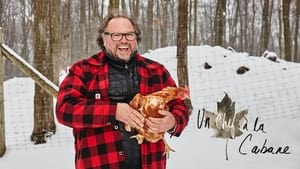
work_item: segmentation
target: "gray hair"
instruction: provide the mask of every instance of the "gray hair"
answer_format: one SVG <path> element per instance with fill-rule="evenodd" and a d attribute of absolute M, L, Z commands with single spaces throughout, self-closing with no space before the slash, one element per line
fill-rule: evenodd
<path fill-rule="evenodd" d="M 138 24 L 132 19 L 126 15 L 124 14 L 110 14 L 106 16 L 103 23 L 98 29 L 98 34 L 99 32 L 97 39 L 97 43 L 99 47 L 103 50 L 105 49 L 105 48 L 102 35 L 105 31 L 110 20 L 114 19 L 115 18 L 125 18 L 129 20 L 133 26 L 135 30 L 136 37 L 137 37 L 136 39 L 138 43 L 141 41 L 141 31 Z"/>

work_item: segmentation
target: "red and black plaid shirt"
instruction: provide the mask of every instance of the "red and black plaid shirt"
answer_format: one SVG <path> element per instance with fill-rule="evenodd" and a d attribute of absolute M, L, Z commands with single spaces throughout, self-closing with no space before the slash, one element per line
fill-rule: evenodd
<path fill-rule="evenodd" d="M 56 112 L 56 116 L 59 122 L 72 128 L 75 141 L 75 161 L 76 169 L 123 169 L 125 155 L 122 145 L 120 132 L 116 124 L 115 114 L 117 104 L 110 102 L 108 95 L 109 82 L 108 75 L 108 66 L 104 60 L 104 51 L 100 53 L 89 58 L 75 63 L 70 69 L 68 74 L 61 84 L 57 99 Z M 177 86 L 164 66 L 156 62 L 137 54 L 136 59 L 139 82 L 140 93 L 146 95 L 157 91 L 168 86 Z M 163 155 L 164 151 L 164 145 L 162 141 L 155 143 L 151 143 L 144 141 L 141 145 L 141 159 L 142 169 L 166 169 L 166 157 Z M 176 100 L 170 103 L 170 110 L 173 114 L 177 122 L 177 127 L 173 134 L 178 137 L 188 122 L 189 116 L 188 110 L 182 101 Z"/>

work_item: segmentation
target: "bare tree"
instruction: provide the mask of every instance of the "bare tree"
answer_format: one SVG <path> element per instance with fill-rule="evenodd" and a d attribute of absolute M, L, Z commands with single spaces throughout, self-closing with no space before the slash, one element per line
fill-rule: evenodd
<path fill-rule="evenodd" d="M 147 28 L 146 35 L 147 33 L 146 37 L 147 41 L 146 39 L 146 49 L 153 49 L 153 6 L 154 8 L 153 1 L 151 0 L 149 2 L 148 0 L 147 15 Z"/>
<path fill-rule="evenodd" d="M 300 12 L 300 1 L 298 0 L 296 2 L 296 9 L 295 24 L 294 42 L 294 58 L 296 62 L 300 62 L 299 44 L 298 42 L 299 36 L 299 28 Z"/>
<path fill-rule="evenodd" d="M 131 16 L 134 20 L 138 20 L 139 16 L 139 12 L 140 8 L 139 5 L 140 7 L 140 0 L 132 0 L 132 4 L 130 5 L 131 7 L 130 6 L 131 10 L 130 14 L 131 12 Z"/>
<path fill-rule="evenodd" d="M 188 7 L 188 1 L 184 0 L 179 0 L 178 9 L 178 22 L 177 41 L 177 71 L 178 81 L 178 85 L 181 86 L 189 85 L 188 76 L 188 71 L 187 67 L 188 63 L 187 57 L 187 53 L 188 33 Z"/>
<path fill-rule="evenodd" d="M 290 8 L 291 0 L 282 0 L 283 5 L 283 9 L 282 13 L 283 17 L 283 27 L 284 39 L 284 43 L 285 59 L 288 61 L 292 61 L 291 50 L 291 39 L 290 22 L 289 24 L 290 19 L 289 14 L 290 16 Z"/>
<path fill-rule="evenodd" d="M 101 5 L 100 3 L 101 7 L 100 18 L 101 19 L 100 22 L 100 24 L 104 17 L 104 0 L 102 0 Z"/>
<path fill-rule="evenodd" d="M 87 51 L 85 49 L 86 43 L 85 45 L 86 33 L 86 20 L 87 22 L 86 15 L 86 2 L 88 1 L 80 1 L 80 5 L 79 18 L 79 23 L 78 27 L 79 31 L 79 40 L 77 46 L 78 47 L 77 50 L 78 54 L 82 57 L 87 55 Z"/>
<path fill-rule="evenodd" d="M 240 13 L 239 15 L 240 7 L 240 0 L 236 0 L 235 2 L 237 3 L 231 5 L 236 7 L 232 8 L 233 17 L 232 16 L 229 20 L 229 45 L 233 47 L 237 48 L 236 44 L 238 44 L 237 41 L 238 34 L 237 29 L 238 21 L 240 20 L 238 20 Z"/>
<path fill-rule="evenodd" d="M 177 20 L 179 19 L 175 17 L 177 16 L 176 13 L 177 9 L 176 2 L 179 2 L 175 0 L 171 0 L 169 1 L 170 5 L 169 5 L 170 7 L 169 12 L 170 18 L 169 16 L 170 21 L 169 19 L 170 24 L 169 22 L 170 27 L 169 30 L 170 28 L 169 41 L 170 41 L 169 44 L 171 45 L 175 45 L 176 43 L 176 39 L 177 35 L 176 32 L 178 29 L 178 25 Z"/>
<path fill-rule="evenodd" d="M 108 13 L 118 13 L 119 11 L 119 0 L 109 0 Z"/>
<path fill-rule="evenodd" d="M 194 0 L 187 0 L 189 5 L 188 6 L 188 12 L 189 10 L 188 15 L 188 44 L 192 44 L 192 36 L 193 32 L 192 21 L 192 10 L 193 8 L 192 3 L 193 5 L 192 1 Z"/>
<path fill-rule="evenodd" d="M 127 11 L 126 7 L 126 3 L 125 0 L 121 0 L 121 5 L 122 13 L 126 13 Z M 129 0 L 129 4 L 131 1 L 132 0 Z"/>
<path fill-rule="evenodd" d="M 161 28 L 162 20 L 160 7 L 159 0 L 155 0 L 155 4 L 154 5 L 156 8 L 157 9 L 153 11 L 155 11 L 153 25 L 155 29 L 153 33 L 153 36 L 152 36 L 154 40 L 153 47 L 155 49 L 159 47 L 160 40 L 159 35 L 160 37 L 160 33 L 159 29 Z"/>
<path fill-rule="evenodd" d="M 248 30 L 249 23 L 248 18 L 249 20 L 248 7 L 249 1 L 243 1 L 244 5 L 244 25 L 242 33 L 244 45 L 243 51 L 247 51 L 248 50 L 249 42 L 248 37 L 249 37 L 248 33 L 249 29 Z"/>
<path fill-rule="evenodd" d="M 190 39 L 193 39 L 192 44 L 195 45 L 197 44 L 197 41 L 198 37 L 197 39 L 198 32 L 197 34 L 198 24 L 198 16 L 197 18 L 198 14 L 198 9 L 197 11 L 198 7 L 198 0 L 194 0 L 194 9 L 193 7 L 194 11 L 194 15 L 193 26 L 193 31 L 194 29 L 193 34 L 193 38 Z"/>
<path fill-rule="evenodd" d="M 274 50 L 280 57 L 286 55 L 284 51 L 286 46 L 291 49 L 291 60 L 296 59 L 299 55 L 299 25 L 296 12 L 296 5 L 299 1 L 291 1 L 296 4 L 292 6 L 289 19 L 282 19 L 281 3 L 288 2 L 280 0 L 272 1 L 268 0 L 258 1 L 253 0 L 249 1 L 242 1 L 234 0 L 230 1 L 222 0 L 207 1 L 191 0 L 187 0 L 190 5 L 188 8 L 188 36 L 189 40 L 188 44 L 197 44 L 220 45 L 221 41 L 223 46 L 228 44 L 238 50 L 242 51 L 246 51 L 253 54 L 260 54 L 262 50 L 267 49 Z M 65 0 L 61 7 L 61 17 L 64 21 L 59 24 L 61 28 L 60 46 L 63 46 L 62 56 L 58 59 L 59 70 L 74 61 L 91 54 L 97 47 L 95 42 L 96 30 L 103 17 L 103 14 L 107 13 L 107 1 L 101 0 L 77 1 Z M 109 0 L 109 11 L 111 12 L 113 8 L 127 12 L 133 18 L 141 23 L 143 43 L 139 45 L 139 51 L 143 53 L 150 49 L 172 45 L 176 45 L 178 22 L 177 13 L 178 1 L 174 0 L 154 0 L 150 1 L 144 0 Z M 31 16 L 31 1 L 20 0 L 16 1 L 0 0 L 0 23 L 3 27 L 5 43 L 27 60 L 32 61 L 32 51 L 32 41 L 31 39 L 33 26 Z M 5 65 L 6 79 L 15 76 L 24 76 L 13 66 L 8 61 Z M 290 22 L 290 35 L 284 34 L 283 21 Z M 228 28 L 225 32 L 225 26 L 220 17 L 226 18 Z M 258 15 L 265 17 L 261 23 Z M 283 42 L 290 41 L 290 45 L 288 46 Z M 288 36 L 290 40 L 283 39 Z M 225 8 L 220 8 L 226 3 Z M 19 2 L 17 6 L 14 2 Z M 65 59 L 63 56 L 70 57 Z M 67 4 L 71 4 L 69 8 Z M 278 31 L 278 35 L 274 34 Z"/>
<path fill-rule="evenodd" d="M 34 63 L 36 68 L 49 79 L 53 81 L 53 57 L 58 54 L 58 26 L 59 16 L 58 18 L 60 4 L 60 0 L 54 0 L 50 1 L 46 0 L 33 0 L 34 25 Z M 53 98 L 45 91 L 37 85 L 35 85 L 34 106 L 34 126 L 33 131 L 31 136 L 31 140 L 36 144 L 46 143 L 46 137 L 56 132 L 56 128 L 54 120 L 53 105 Z"/>
<path fill-rule="evenodd" d="M 255 19 L 256 15 L 255 4 L 255 0 L 252 0 L 252 12 L 251 27 L 251 36 L 250 40 L 251 38 L 251 43 L 249 47 L 250 51 L 252 51 L 252 53 L 254 53 L 255 43 L 255 35 L 256 37 L 255 30 L 256 30 L 255 27 Z"/>
<path fill-rule="evenodd" d="M 169 16 L 168 17 L 169 13 L 168 11 L 169 7 L 169 1 L 163 0 L 161 0 L 162 13 L 161 20 L 161 25 L 160 32 L 161 30 L 160 35 L 161 33 L 160 39 L 161 47 L 164 47 L 168 45 L 168 30 L 171 28 L 168 28 L 169 22 L 169 18 L 168 20 Z"/>
<path fill-rule="evenodd" d="M 215 19 L 215 23 L 214 27 L 215 33 L 215 40 L 214 45 L 224 46 L 225 44 L 225 35 L 226 17 L 226 0 L 217 0 L 216 12 Z"/>
<path fill-rule="evenodd" d="M 0 71 L 0 157 L 1 157 L 5 154 L 6 150 L 6 145 L 5 126 L 4 109 L 4 89 L 3 85 L 4 79 L 4 70 L 2 65 L 4 64 L 2 54 L 1 47 L 0 50 L 0 66 L 1 64 Z M 2 43 L 2 28 L 0 24 L 0 46 Z"/>
<path fill-rule="evenodd" d="M 26 11 L 28 7 L 27 6 L 28 1 L 22 0 L 21 0 L 21 4 L 22 22 L 22 40 L 21 38 L 22 44 L 21 55 L 25 60 L 29 62 L 30 61 L 29 56 L 29 43 L 27 42 L 29 38 L 31 25 L 32 25 L 31 21 L 28 16 L 27 17 Z"/>
<path fill-rule="evenodd" d="M 88 44 L 88 54 L 89 56 L 93 54 L 98 48 L 96 41 L 97 33 L 98 35 L 97 29 L 103 18 L 100 18 L 99 9 L 99 5 L 98 0 L 90 0 L 88 1 L 89 7 L 89 18 L 87 24 L 88 24 L 87 39 L 89 43 Z"/>
<path fill-rule="evenodd" d="M 5 0 L 0 0 L 0 27 L 4 26 L 3 25 L 3 18 L 2 20 L 3 16 L 2 18 L 4 11 L 4 2 L 3 1 Z"/>
<path fill-rule="evenodd" d="M 283 35 L 283 28 L 282 13 L 282 2 L 283 1 L 279 0 L 278 15 L 278 23 L 279 21 L 278 28 L 279 30 L 277 35 L 278 41 L 279 53 L 278 51 L 279 55 L 279 56 L 283 56 L 283 50 L 284 52 L 283 47 L 282 37 Z"/>
<path fill-rule="evenodd" d="M 60 57 L 58 57 L 56 58 L 57 64 L 56 62 L 57 68 L 57 70 L 65 69 L 71 61 L 71 38 L 71 0 L 64 0 L 62 4 L 62 12 L 61 28 L 61 32 L 60 43 L 62 47 Z"/>
<path fill-rule="evenodd" d="M 240 4 L 239 13 L 239 17 L 238 15 L 239 19 L 239 37 L 238 35 L 239 43 L 239 50 L 244 50 L 245 47 L 244 36 L 243 37 L 245 30 L 244 31 L 245 24 L 246 26 L 245 20 L 243 16 L 244 16 L 246 11 L 244 10 L 245 6 L 245 5 L 241 0 Z M 241 9 L 242 7 L 243 9 L 243 10 Z"/>
<path fill-rule="evenodd" d="M 18 29 L 18 15 L 16 15 L 20 12 L 18 8 L 12 8 L 11 2 L 6 0 L 3 0 L 2 3 L 3 12 L 2 15 L 2 19 L 1 19 L 3 23 L 0 23 L 3 27 L 3 34 L 5 35 L 3 38 L 6 45 L 20 53 L 19 46 L 21 45 L 20 43 Z M 5 78 L 18 77 L 24 76 L 23 75 L 23 74 L 17 67 L 13 66 L 12 65 L 9 61 L 5 59 L 4 62 L 5 62 L 4 66 L 5 68 L 4 72 L 10 72 L 8 73 L 10 74 L 6 73 Z"/>
<path fill-rule="evenodd" d="M 269 12 L 269 0 L 265 0 L 263 1 L 262 14 L 262 20 L 261 33 L 261 37 L 260 54 L 262 54 L 267 48 L 268 50 L 269 39 L 270 29 Z"/>

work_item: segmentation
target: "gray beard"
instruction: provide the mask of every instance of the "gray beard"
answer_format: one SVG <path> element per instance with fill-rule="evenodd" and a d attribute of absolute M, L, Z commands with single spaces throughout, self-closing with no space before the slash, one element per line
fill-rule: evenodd
<path fill-rule="evenodd" d="M 129 59 L 128 60 L 122 59 L 117 56 L 112 54 L 112 52 L 111 52 L 106 49 L 105 48 L 106 55 L 107 53 L 110 57 L 116 61 L 121 62 L 128 63 L 134 56 L 135 58 L 136 53 L 137 55 L 137 50 L 131 53 Z"/>

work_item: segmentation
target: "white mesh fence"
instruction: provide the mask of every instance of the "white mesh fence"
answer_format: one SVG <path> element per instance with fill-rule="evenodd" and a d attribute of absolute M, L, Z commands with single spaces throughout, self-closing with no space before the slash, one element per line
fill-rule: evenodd
<path fill-rule="evenodd" d="M 194 108 L 189 125 L 191 127 L 197 127 L 198 112 L 204 108 L 210 111 L 217 112 L 217 104 L 224 96 L 225 91 L 235 103 L 236 111 L 244 109 L 248 109 L 248 119 L 253 120 L 258 117 L 264 121 L 283 118 L 300 118 L 300 89 L 299 85 L 300 77 L 300 64 L 294 63 L 289 63 L 279 59 L 275 62 L 263 57 L 250 56 L 246 53 L 237 53 L 218 47 L 203 46 L 197 47 L 189 47 L 188 55 L 189 84 L 192 102 Z M 34 88 L 34 81 L 29 78 L 14 78 L 4 82 L 4 94 L 6 141 L 7 149 L 33 149 L 48 146 L 58 147 L 73 142 L 72 132 L 70 128 L 57 124 L 57 130 L 56 134 L 48 138 L 47 144 L 35 145 L 30 141 L 30 137 L 33 127 L 33 110 Z M 152 51 L 144 55 L 160 62 L 165 65 L 175 79 L 177 81 L 176 67 L 176 47 L 168 47 L 161 49 Z M 243 67 L 244 72 L 240 74 L 236 72 Z"/>

